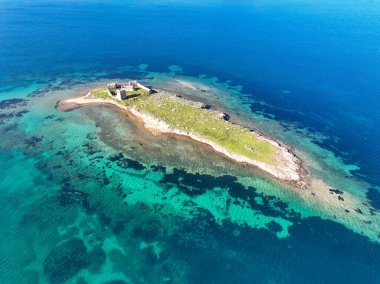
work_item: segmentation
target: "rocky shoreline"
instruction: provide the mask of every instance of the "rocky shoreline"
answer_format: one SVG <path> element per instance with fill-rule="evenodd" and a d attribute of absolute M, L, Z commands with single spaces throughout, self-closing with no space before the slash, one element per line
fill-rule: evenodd
<path fill-rule="evenodd" d="M 211 146 L 215 151 L 220 153 L 239 163 L 243 163 L 255 166 L 264 172 L 269 174 L 280 180 L 300 186 L 304 184 L 303 179 L 301 174 L 302 170 L 300 159 L 287 147 L 267 137 L 261 135 L 260 138 L 269 142 L 275 147 L 282 159 L 286 161 L 286 166 L 276 166 L 263 163 L 238 154 L 232 153 L 215 143 L 205 138 L 195 134 L 170 127 L 167 123 L 153 116 L 137 110 L 135 108 L 122 105 L 111 99 L 105 99 L 93 97 L 90 92 L 83 96 L 77 97 L 64 100 L 57 103 L 57 108 L 63 111 L 67 111 L 86 105 L 91 105 L 102 104 L 111 105 L 126 111 L 135 117 L 142 120 L 146 128 L 163 133 L 185 136 L 195 141 Z"/>

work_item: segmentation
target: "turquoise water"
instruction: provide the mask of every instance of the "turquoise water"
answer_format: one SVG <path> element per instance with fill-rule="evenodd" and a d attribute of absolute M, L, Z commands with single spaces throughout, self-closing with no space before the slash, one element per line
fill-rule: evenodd
<path fill-rule="evenodd" d="M 95 1 L 78 2 L 32 1 L 0 1 L 0 168 L 1 174 L 0 283 L 354 283 L 378 283 L 380 278 L 379 160 L 378 156 L 379 121 L 380 22 L 377 16 L 380 6 L 372 2 L 295 2 L 189 2 L 117 1 L 110 3 Z M 304 189 L 296 189 L 278 182 L 249 167 L 238 165 L 208 149 L 183 139 L 152 134 L 124 113 L 103 106 L 89 107 L 63 112 L 55 108 L 58 101 L 81 94 L 100 83 L 136 78 L 158 88 L 180 92 L 228 111 L 237 119 L 293 146 L 311 177 L 310 186 Z"/>

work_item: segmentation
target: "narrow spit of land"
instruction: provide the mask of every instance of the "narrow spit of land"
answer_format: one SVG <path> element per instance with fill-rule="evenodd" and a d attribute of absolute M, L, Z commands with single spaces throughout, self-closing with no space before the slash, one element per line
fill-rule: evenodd
<path fill-rule="evenodd" d="M 137 87 L 132 91 L 126 92 L 123 99 L 118 98 L 116 94 L 107 88 L 100 88 L 90 91 L 86 96 L 68 99 L 60 103 L 61 109 L 68 109 L 91 104 L 105 104 L 114 106 L 124 110 L 143 121 L 146 128 L 164 133 L 169 133 L 186 136 L 196 141 L 209 145 L 216 151 L 238 162 L 252 165 L 281 180 L 298 184 L 302 184 L 301 177 L 301 162 L 286 146 L 257 132 L 228 121 L 229 115 L 213 109 L 204 104 L 186 99 L 178 94 L 157 90 L 153 94 Z"/>

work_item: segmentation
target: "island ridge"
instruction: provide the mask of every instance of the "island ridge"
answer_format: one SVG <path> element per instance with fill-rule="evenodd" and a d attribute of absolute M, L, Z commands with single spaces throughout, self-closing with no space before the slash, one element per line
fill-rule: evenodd
<path fill-rule="evenodd" d="M 216 151 L 240 163 L 250 164 L 279 179 L 301 185 L 301 161 L 282 143 L 278 142 L 263 135 L 256 130 L 246 128 L 231 122 L 229 114 L 214 110 L 211 106 L 184 98 L 179 94 L 149 88 L 135 81 L 130 81 L 125 83 L 110 83 L 105 87 L 92 90 L 82 97 L 68 99 L 63 102 L 67 105 L 105 104 L 112 105 L 124 110 L 141 119 L 146 127 L 160 132 L 186 136 L 196 141 L 209 145 Z"/>

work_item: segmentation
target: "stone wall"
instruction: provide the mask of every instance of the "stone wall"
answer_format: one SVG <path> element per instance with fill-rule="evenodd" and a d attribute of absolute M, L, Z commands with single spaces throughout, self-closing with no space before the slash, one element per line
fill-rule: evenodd
<path fill-rule="evenodd" d="M 152 90 L 149 88 L 137 82 L 136 85 L 140 88 L 150 93 L 151 93 Z"/>

